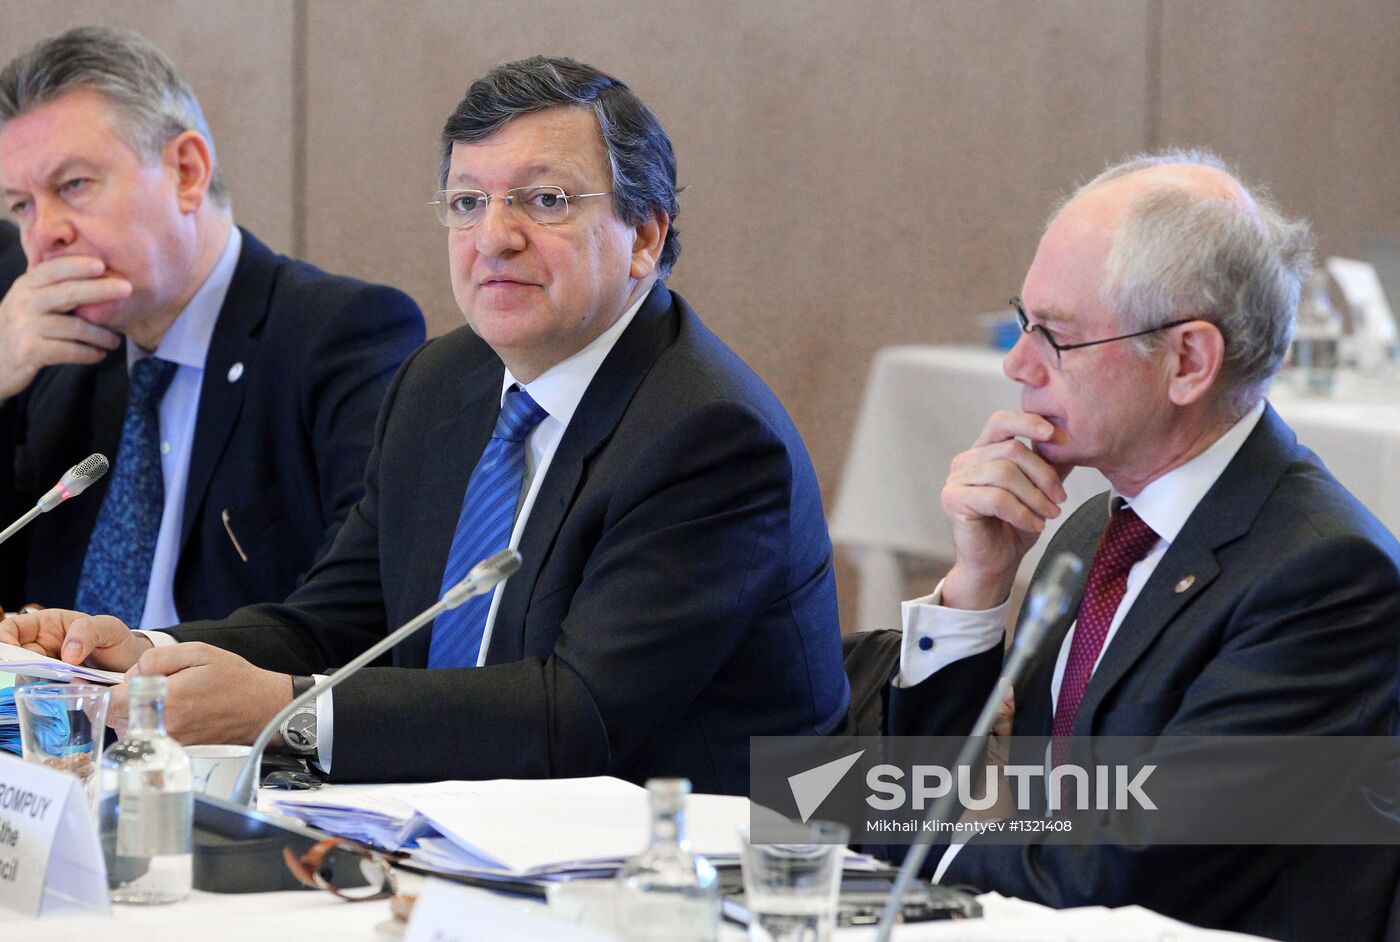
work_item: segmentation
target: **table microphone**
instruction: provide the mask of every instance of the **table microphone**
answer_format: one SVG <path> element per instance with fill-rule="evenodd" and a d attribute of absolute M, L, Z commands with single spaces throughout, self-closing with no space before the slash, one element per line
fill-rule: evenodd
<path fill-rule="evenodd" d="M 257 774 L 265 748 L 282 723 L 301 706 L 336 686 L 447 610 L 457 608 L 469 599 L 487 593 L 518 570 L 521 564 L 520 554 L 515 549 L 505 549 L 477 563 L 463 579 L 444 593 L 441 599 L 337 670 L 295 698 L 267 723 L 255 741 L 230 795 L 231 803 L 251 808 L 254 804 Z"/>
<path fill-rule="evenodd" d="M 987 700 L 956 762 L 955 768 L 973 765 L 984 751 L 1004 693 L 1014 687 L 1027 663 L 1037 650 L 1050 627 L 1066 614 L 1077 592 L 1083 561 L 1066 551 L 1055 558 L 1045 579 L 1038 584 L 1027 601 L 1026 616 L 1016 630 L 1011 653 L 1001 676 Z M 901 908 L 900 902 L 924 863 L 933 840 L 938 832 L 925 826 L 921 828 L 903 863 L 882 915 L 876 938 L 877 942 L 888 942 Z M 943 822 L 948 818 L 957 790 L 950 789 L 930 806 L 924 821 Z"/>
<path fill-rule="evenodd" d="M 4 542 L 42 513 L 46 513 L 63 502 L 80 494 L 109 470 L 108 458 L 99 453 L 95 453 L 68 470 L 56 485 L 41 497 L 32 509 L 0 533 L 0 543 Z"/>

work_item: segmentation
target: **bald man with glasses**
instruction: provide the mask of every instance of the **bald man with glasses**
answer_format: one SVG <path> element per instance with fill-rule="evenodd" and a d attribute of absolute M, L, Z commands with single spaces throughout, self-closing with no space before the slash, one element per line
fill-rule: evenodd
<path fill-rule="evenodd" d="M 997 680 L 1012 586 L 1018 565 L 1066 500 L 1062 479 L 1077 465 L 1096 468 L 1113 490 L 1085 504 L 1059 528 L 1032 583 L 1032 593 L 1062 551 L 1083 558 L 1088 575 L 1068 613 L 1052 627 L 1014 692 L 1013 736 L 1049 739 L 1011 756 L 1011 763 L 1092 765 L 1096 737 L 1149 737 L 1179 766 L 1188 754 L 1161 743 L 1206 737 L 1324 736 L 1387 737 L 1397 728 L 1397 654 L 1400 650 L 1400 545 L 1296 438 L 1264 398 L 1288 348 L 1299 292 L 1309 269 L 1311 242 L 1306 223 L 1287 219 L 1207 153 L 1171 152 L 1143 156 L 1111 168 L 1076 192 L 1045 230 L 1015 306 L 1023 333 L 1003 366 L 1021 389 L 1021 409 L 991 415 L 977 441 L 955 459 L 941 495 L 956 547 L 956 562 L 932 595 L 906 603 L 901 667 L 890 691 L 888 729 L 898 734 L 967 732 L 931 727 L 951 696 L 982 702 Z M 1341 846 L 1192 846 L 1139 838 L 1117 843 L 968 843 L 931 856 L 930 877 L 1063 907 L 1138 904 L 1193 923 L 1289 940 L 1380 939 L 1400 868 L 1400 848 Z M 1288 771 L 1247 781 L 1244 797 L 1293 795 Z M 1064 814 L 1061 794 L 1030 788 L 1032 817 Z M 1333 796 L 1363 806 L 1358 788 L 1338 771 Z M 1375 834 L 1396 833 L 1394 815 L 1377 814 Z M 1221 791 L 1192 796 L 1218 811 Z"/>

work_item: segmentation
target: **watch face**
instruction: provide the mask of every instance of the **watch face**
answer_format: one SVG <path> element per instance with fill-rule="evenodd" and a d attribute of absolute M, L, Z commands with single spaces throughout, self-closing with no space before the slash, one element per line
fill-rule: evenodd
<path fill-rule="evenodd" d="M 316 715 L 312 712 L 307 711 L 297 713 L 289 718 L 283 731 L 283 737 L 289 746 L 298 750 L 310 750 L 316 746 Z"/>

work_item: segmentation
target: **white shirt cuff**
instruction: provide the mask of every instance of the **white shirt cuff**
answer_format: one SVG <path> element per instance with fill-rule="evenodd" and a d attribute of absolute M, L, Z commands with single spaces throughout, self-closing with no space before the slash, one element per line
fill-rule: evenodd
<path fill-rule="evenodd" d="M 316 697 L 317 753 L 315 764 L 322 772 L 329 774 L 331 770 L 333 739 L 333 691 L 328 690 Z M 325 675 L 313 675 L 314 681 L 318 683 L 325 679 Z"/>
<path fill-rule="evenodd" d="M 151 642 L 154 647 L 159 647 L 173 645 L 179 643 L 178 639 L 162 631 L 144 630 L 133 630 L 133 634 L 144 637 Z"/>
<path fill-rule="evenodd" d="M 987 651 L 1002 642 L 1010 599 L 990 610 L 970 611 L 947 608 L 941 605 L 942 580 L 929 596 L 902 603 L 903 637 L 899 672 L 893 682 L 896 687 L 913 687 L 953 662 Z"/>

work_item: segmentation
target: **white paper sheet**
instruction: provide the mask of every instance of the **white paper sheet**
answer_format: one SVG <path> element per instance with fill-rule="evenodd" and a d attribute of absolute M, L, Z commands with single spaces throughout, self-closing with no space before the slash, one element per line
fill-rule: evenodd
<path fill-rule="evenodd" d="M 0 643 L 0 669 L 18 675 L 63 681 L 79 680 L 108 685 L 120 684 L 124 678 L 123 673 L 67 664 L 59 660 L 16 646 Z"/>

